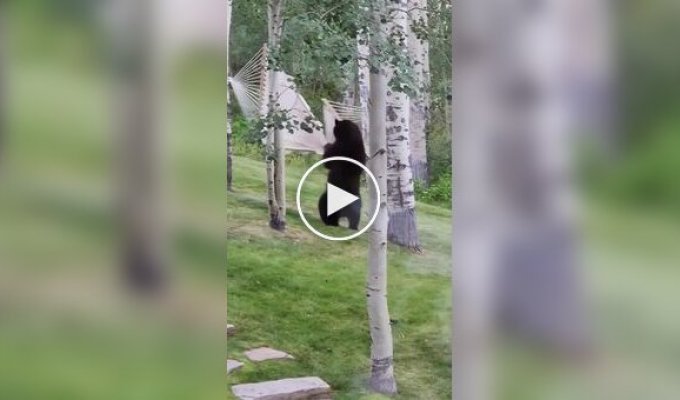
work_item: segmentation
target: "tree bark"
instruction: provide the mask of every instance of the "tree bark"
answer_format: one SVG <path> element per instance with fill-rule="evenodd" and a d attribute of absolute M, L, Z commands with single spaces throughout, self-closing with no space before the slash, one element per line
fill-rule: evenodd
<path fill-rule="evenodd" d="M 226 167 L 227 191 L 233 192 L 233 142 L 232 119 L 232 106 L 230 100 L 229 90 L 227 88 L 227 98 L 226 139 Z"/>
<path fill-rule="evenodd" d="M 356 102 L 356 97 L 357 77 L 356 73 L 352 73 L 346 79 L 346 84 L 345 89 L 342 96 L 342 104 L 350 106 L 354 106 Z"/>
<path fill-rule="evenodd" d="M 268 132 L 267 160 L 268 196 L 268 202 L 270 218 L 270 225 L 273 229 L 282 231 L 286 229 L 285 213 L 286 215 L 285 182 L 285 149 L 283 144 L 282 131 L 273 127 Z M 283 26 L 282 12 L 285 0 L 268 0 L 268 46 L 269 52 L 273 53 L 273 57 L 278 57 Z M 278 111 L 277 101 L 279 96 L 278 87 L 278 65 L 271 65 L 272 57 L 270 53 L 269 58 L 270 62 L 268 66 L 268 93 L 267 108 L 270 116 Z M 270 178 L 274 182 L 269 182 Z"/>
<path fill-rule="evenodd" d="M 160 112 L 162 99 L 166 97 L 163 91 L 166 77 L 161 58 L 163 47 L 158 39 L 152 1 L 128 1 L 116 2 L 125 17 L 115 29 L 114 72 L 118 81 L 116 104 L 118 117 L 117 136 L 119 148 L 118 162 L 120 185 L 120 199 L 123 274 L 127 285 L 137 292 L 154 292 L 162 287 L 166 277 L 167 259 L 166 255 L 167 243 L 166 214 L 163 206 L 164 192 L 163 176 L 164 166 L 163 129 Z"/>
<path fill-rule="evenodd" d="M 227 103 L 226 114 L 226 171 L 227 191 L 233 191 L 233 154 L 232 109 L 230 98 L 229 84 L 227 83 L 226 99 Z M 227 34 L 226 41 L 226 55 L 227 53 L 226 62 L 226 74 L 229 78 L 229 65 L 230 59 L 229 55 L 230 49 L 230 30 L 232 6 L 232 0 L 227 0 L 227 13 L 226 18 L 227 22 L 226 33 Z"/>
<path fill-rule="evenodd" d="M 425 38 L 418 37 L 417 31 L 428 28 L 427 0 L 408 0 L 409 17 L 408 42 L 409 55 L 412 61 L 416 84 L 415 95 L 410 100 L 410 120 L 409 124 L 411 159 L 411 163 L 414 181 L 427 183 L 429 178 L 426 137 L 429 118 L 430 96 L 429 41 Z"/>
<path fill-rule="evenodd" d="M 360 32 L 357 36 L 357 81 L 359 105 L 361 112 L 361 129 L 365 138 L 369 137 L 367 135 L 369 127 L 369 114 L 368 110 L 369 104 L 369 93 L 370 83 L 369 81 L 370 73 L 368 61 L 369 53 L 368 36 L 366 32 Z"/>
<path fill-rule="evenodd" d="M 7 45 L 7 37 L 9 29 L 6 25 L 7 18 L 6 15 L 6 0 L 0 0 L 0 172 L 3 168 L 6 144 L 7 126 L 7 95 L 7 63 L 8 50 Z"/>
<path fill-rule="evenodd" d="M 387 203 L 386 96 L 386 78 L 384 70 L 379 69 L 371 72 L 369 150 L 371 156 L 367 165 L 377 180 L 380 190 L 379 197 L 373 186 L 369 185 L 373 204 L 377 204 L 379 208 L 378 215 L 370 229 L 369 240 L 367 281 L 366 285 L 367 307 L 371 339 L 371 356 L 372 364 L 369 388 L 373 391 L 388 395 L 396 395 L 397 389 L 393 364 L 393 341 L 387 301 L 387 230 L 388 224 Z M 379 56 L 379 36 L 383 28 L 380 23 L 384 3 L 379 1 L 380 6 L 375 11 L 371 55 L 377 60 Z"/>
<path fill-rule="evenodd" d="M 409 130 L 410 112 L 410 101 L 406 93 L 387 87 L 386 107 L 387 157 L 387 200 L 389 216 L 388 239 L 394 243 L 415 250 L 420 250 L 420 245 L 416 223 L 415 198 L 413 177 L 410 162 Z M 407 0 L 391 1 L 390 14 L 388 18 L 389 33 L 393 41 L 406 56 L 407 54 L 408 23 L 407 10 Z M 388 66 L 386 79 L 389 83 L 399 72 L 394 66 Z"/>

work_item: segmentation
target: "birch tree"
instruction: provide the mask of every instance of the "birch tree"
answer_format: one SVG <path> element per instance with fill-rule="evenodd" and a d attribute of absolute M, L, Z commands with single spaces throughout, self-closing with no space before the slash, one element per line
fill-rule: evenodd
<path fill-rule="evenodd" d="M 357 78 L 356 71 L 353 73 L 349 73 L 349 76 L 347 78 L 345 90 L 343 91 L 342 98 L 342 103 L 349 106 L 354 106 L 356 101 L 356 94 Z"/>
<path fill-rule="evenodd" d="M 266 161 L 267 169 L 267 191 L 270 220 L 270 227 L 277 230 L 284 231 L 286 226 L 285 215 L 286 210 L 285 187 L 285 152 L 282 135 L 282 130 L 277 128 L 277 124 L 270 124 L 267 135 L 267 157 Z M 268 116 L 272 117 L 277 114 L 279 93 L 277 82 L 280 68 L 276 61 L 280 53 L 283 24 L 283 18 L 282 13 L 285 0 L 269 0 L 267 9 L 268 17 L 268 49 L 269 53 L 268 74 L 268 92 L 267 106 Z"/>
<path fill-rule="evenodd" d="M 227 105 L 226 114 L 226 153 L 227 159 L 226 164 L 227 191 L 233 191 L 233 148 L 232 125 L 232 107 L 230 97 L 229 87 L 227 87 L 226 96 Z M 229 77 L 229 64 L 230 60 L 229 56 L 230 48 L 231 16 L 232 12 L 232 0 L 227 0 L 227 8 L 226 19 L 227 23 L 226 30 L 226 52 L 227 56 L 226 61 L 226 76 Z"/>
<path fill-rule="evenodd" d="M 413 177 L 410 162 L 409 132 L 410 110 L 410 98 L 405 92 L 402 73 L 404 68 L 403 63 L 408 60 L 407 53 L 408 31 L 407 0 L 396 0 L 390 2 L 391 6 L 387 20 L 388 29 L 390 40 L 396 48 L 396 57 L 386 68 L 389 85 L 386 98 L 387 166 L 387 200 L 389 215 L 388 238 L 393 243 L 412 249 L 418 250 L 420 246 L 416 223 L 415 198 Z"/>
<path fill-rule="evenodd" d="M 397 392 L 393 363 L 393 342 L 387 300 L 387 230 L 388 224 L 387 201 L 387 169 L 386 96 L 387 82 L 384 70 L 377 61 L 381 58 L 380 45 L 383 28 L 380 23 L 385 8 L 383 1 L 377 0 L 374 12 L 374 28 L 371 43 L 372 68 L 371 72 L 369 148 L 370 158 L 367 165 L 377 180 L 380 189 L 379 198 L 371 184 L 371 202 L 379 207 L 378 216 L 370 229 L 368 259 L 368 269 L 366 291 L 371 340 L 371 376 L 369 382 L 370 389 L 376 392 L 391 395 Z"/>
<path fill-rule="evenodd" d="M 415 84 L 414 93 L 410 100 L 410 113 L 409 124 L 411 159 L 411 164 L 414 180 L 427 183 L 429 176 L 427 154 L 426 136 L 427 126 L 429 118 L 430 98 L 429 43 L 427 37 L 428 21 L 427 0 L 408 0 L 409 18 L 408 41 L 409 57 L 413 63 L 413 71 Z"/>
<path fill-rule="evenodd" d="M 0 171 L 2 168 L 3 160 L 5 145 L 6 145 L 5 141 L 7 130 L 6 122 L 7 124 L 7 104 L 6 100 L 7 96 L 7 79 L 6 75 L 7 55 L 7 36 L 8 30 L 6 24 L 6 8 L 5 0 L 0 0 Z"/>
<path fill-rule="evenodd" d="M 122 265 L 126 283 L 133 289 L 140 292 L 149 292 L 161 288 L 166 276 L 167 258 L 167 244 L 166 215 L 163 208 L 164 166 L 163 129 L 160 110 L 166 95 L 163 91 L 167 77 L 164 60 L 164 43 L 159 38 L 157 12 L 152 1 L 121 0 L 113 3 L 118 19 L 114 28 L 114 71 L 117 82 L 116 105 L 119 122 L 117 126 L 119 183 L 120 194 Z"/>
<path fill-rule="evenodd" d="M 368 36 L 365 31 L 360 31 L 357 35 L 357 77 L 358 101 L 361 112 L 361 128 L 364 135 L 368 132 L 369 124 L 369 114 L 368 110 L 369 96 L 369 80 L 370 72 L 368 59 L 370 52 L 369 54 Z"/>

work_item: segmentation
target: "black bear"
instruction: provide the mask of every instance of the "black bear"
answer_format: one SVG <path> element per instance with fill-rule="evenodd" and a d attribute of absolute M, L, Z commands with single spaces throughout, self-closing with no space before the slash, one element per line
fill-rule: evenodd
<path fill-rule="evenodd" d="M 336 120 L 334 130 L 335 142 L 325 145 L 323 158 L 342 156 L 356 160 L 363 165 L 366 161 L 366 157 L 362 134 L 358 126 L 350 120 Z M 329 169 L 327 182 L 356 196 L 360 196 L 360 179 L 363 171 L 360 167 L 344 161 L 333 161 L 323 164 Z M 361 199 L 329 216 L 327 215 L 327 192 L 323 192 L 319 200 L 318 207 L 321 219 L 326 225 L 337 226 L 340 218 L 345 217 L 349 220 L 349 229 L 357 230 L 360 221 L 361 211 Z"/>

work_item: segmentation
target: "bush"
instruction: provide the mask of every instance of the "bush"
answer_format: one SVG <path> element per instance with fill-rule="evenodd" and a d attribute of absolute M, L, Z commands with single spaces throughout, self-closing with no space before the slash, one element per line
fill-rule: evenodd
<path fill-rule="evenodd" d="M 241 156 L 256 159 L 261 159 L 264 157 L 262 144 L 253 138 L 252 132 L 253 128 L 249 122 L 240 114 L 236 114 L 233 118 L 232 123 L 232 136 L 233 154 L 237 156 Z"/>
<path fill-rule="evenodd" d="M 444 107 L 448 104 L 440 102 L 434 103 L 431 112 L 431 119 L 428 125 L 427 142 L 427 152 L 430 181 L 434 183 L 448 174 L 450 179 L 451 165 L 452 165 L 451 134 L 446 120 Z"/>
<path fill-rule="evenodd" d="M 417 200 L 427 203 L 445 206 L 451 208 L 452 188 L 452 176 L 450 168 L 446 173 L 440 174 L 435 181 L 434 181 L 428 186 L 421 184 L 423 183 L 416 182 L 415 186 L 416 196 Z"/>

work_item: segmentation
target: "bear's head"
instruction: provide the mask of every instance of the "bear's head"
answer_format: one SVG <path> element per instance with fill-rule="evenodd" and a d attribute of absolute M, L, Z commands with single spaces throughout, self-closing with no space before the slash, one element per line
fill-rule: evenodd
<path fill-rule="evenodd" d="M 335 120 L 334 135 L 336 140 L 346 141 L 350 141 L 354 142 L 358 138 L 362 138 L 361 132 L 359 128 L 355 123 L 350 120 Z"/>

